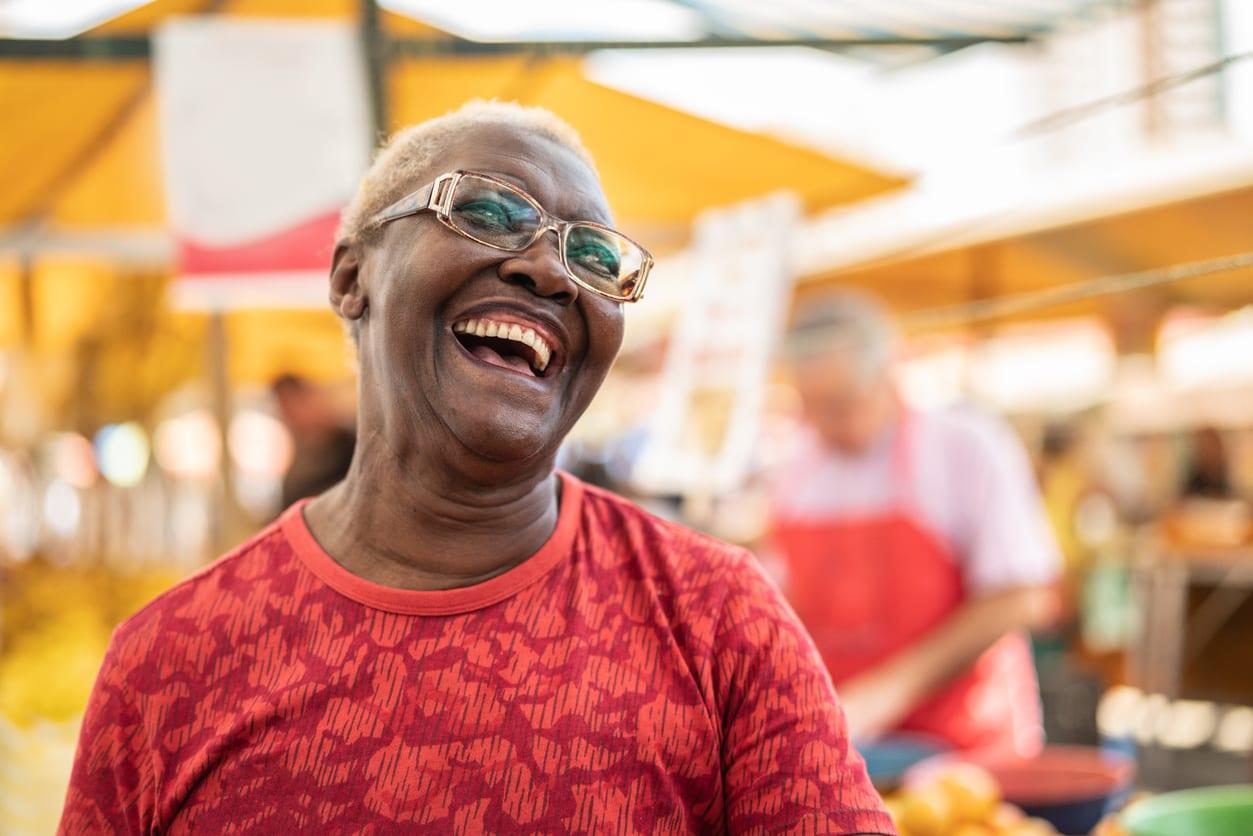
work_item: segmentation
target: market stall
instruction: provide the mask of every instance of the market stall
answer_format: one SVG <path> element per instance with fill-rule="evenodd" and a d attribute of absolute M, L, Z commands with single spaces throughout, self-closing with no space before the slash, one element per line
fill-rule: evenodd
<path fill-rule="evenodd" d="M 905 834 L 1047 834 L 1057 829 L 1119 834 L 1115 813 L 1138 792 L 1245 780 L 1253 741 L 1249 583 L 1253 446 L 1253 160 L 1245 143 L 1214 134 L 1181 155 L 1166 143 L 1083 165 L 1046 165 L 1047 155 L 991 155 L 971 168 L 913 179 L 813 143 L 754 132 L 591 80 L 581 58 L 597 43 L 478 42 L 357 0 L 155 0 L 65 42 L 0 42 L 0 110 L 22 114 L 0 140 L 0 371 L 0 831 L 49 832 L 72 755 L 77 720 L 111 629 L 155 595 L 274 518 L 295 443 L 276 406 L 278 379 L 311 387 L 341 424 L 354 412 L 353 360 L 340 322 L 325 306 L 326 239 L 342 199 L 223 235 L 200 214 L 188 224 L 185 194 L 207 195 L 218 176 L 191 164 L 202 182 L 172 188 L 170 138 L 179 126 L 158 67 L 172 31 L 218 20 L 277 33 L 310 25 L 362 60 L 351 130 L 363 140 L 346 182 L 366 163 L 370 135 L 442 114 L 472 98 L 501 98 L 549 108 L 573 123 L 596 158 L 617 224 L 659 256 L 646 304 L 630 311 L 619 363 L 567 444 L 564 466 L 693 526 L 756 550 L 770 569 L 763 478 L 800 434 L 800 394 L 777 357 L 787 317 L 834 288 L 859 288 L 879 296 L 904 325 L 904 352 L 892 375 L 904 401 L 922 410 L 970 403 L 1010 420 L 1026 447 L 1065 561 L 1065 627 L 1035 643 L 1050 748 L 1026 758 L 995 759 L 910 739 L 874 750 L 870 769 Z M 901 45 L 921 62 L 987 42 L 1015 47 L 1030 36 L 989 22 L 967 37 L 935 26 L 799 34 L 794 43 L 852 56 Z M 1224 445 L 1222 503 L 1194 503 L 1185 495 L 1209 431 Z M 293 265 L 266 261 L 268 243 L 316 240 Z M 247 215 L 214 196 L 225 227 Z M 30 793 L 31 777 L 58 792 Z M 209 148 L 240 140 L 228 129 Z"/>
<path fill-rule="evenodd" d="M 0 760 L 24 767 L 0 773 L 0 830 L 47 833 L 59 810 L 59 791 L 28 793 L 31 775 L 45 787 L 64 786 L 77 721 L 111 628 L 162 589 L 271 519 L 292 441 L 275 417 L 269 385 L 283 374 L 326 388 L 346 414 L 352 411 L 352 362 L 341 324 L 326 307 L 323 275 L 289 281 L 254 268 L 229 280 L 187 276 L 187 245 L 172 222 L 167 153 L 160 142 L 162 113 L 151 61 L 151 37 L 177 15 L 203 14 L 205 3 L 150 2 L 40 56 L 17 45 L 0 53 L 0 109 L 22 115 L 0 141 L 0 166 L 10 175 L 0 203 L 0 443 L 3 545 L 0 549 Z M 383 70 L 388 127 L 421 121 L 476 97 L 513 99 L 550 108 L 572 120 L 596 155 L 621 225 L 662 252 L 684 246 L 692 218 L 702 209 L 781 189 L 796 190 L 809 210 L 823 209 L 901 185 L 899 178 L 772 138 L 720 125 L 591 83 L 574 59 L 464 52 L 444 32 L 387 11 L 373 21 L 384 35 L 409 46 Z M 221 19 L 340 26 L 355 39 L 362 6 L 352 1 L 305 4 L 240 0 L 211 7 Z"/>

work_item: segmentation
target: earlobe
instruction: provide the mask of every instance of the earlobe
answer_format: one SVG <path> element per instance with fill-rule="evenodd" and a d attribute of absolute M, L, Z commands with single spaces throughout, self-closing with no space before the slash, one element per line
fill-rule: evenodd
<path fill-rule="evenodd" d="M 362 317 L 368 305 L 365 290 L 360 281 L 360 251 L 358 245 L 342 240 L 335 247 L 330 274 L 329 298 L 333 310 L 341 317 L 347 320 L 357 320 Z"/>

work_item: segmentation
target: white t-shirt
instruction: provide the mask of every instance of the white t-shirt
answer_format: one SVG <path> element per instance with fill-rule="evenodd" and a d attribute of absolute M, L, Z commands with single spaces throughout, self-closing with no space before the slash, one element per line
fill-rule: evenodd
<path fill-rule="evenodd" d="M 900 422 L 866 453 L 852 457 L 826 447 L 812 430 L 805 429 L 787 463 L 771 476 L 769 491 L 775 517 L 808 520 L 852 517 L 881 513 L 902 502 L 918 523 L 946 545 L 960 564 L 968 592 L 986 592 L 1022 585 L 1047 584 L 1057 577 L 1061 563 L 1059 550 L 1045 514 L 1026 452 L 1011 427 L 990 415 L 963 407 L 935 412 L 910 411 L 906 417 L 910 477 L 905 485 L 895 478 L 893 459 Z"/>

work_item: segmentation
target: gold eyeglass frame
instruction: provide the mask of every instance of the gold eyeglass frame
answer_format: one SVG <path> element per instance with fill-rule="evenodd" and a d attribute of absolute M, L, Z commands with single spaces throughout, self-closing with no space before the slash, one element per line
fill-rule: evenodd
<path fill-rule="evenodd" d="M 552 215 L 534 198 L 512 183 L 485 173 L 467 170 L 459 170 L 440 175 L 431 183 L 407 195 L 389 206 L 373 217 L 371 222 L 379 226 L 394 220 L 432 210 L 442 224 L 463 237 L 489 247 L 507 252 L 524 252 L 550 230 L 556 232 L 558 239 L 558 252 L 562 266 L 569 278 L 580 287 L 603 297 L 620 302 L 636 302 L 643 298 L 645 284 L 654 262 L 653 257 L 643 246 L 619 231 L 605 225 L 589 221 L 569 222 Z M 506 247 L 477 237 L 455 225 L 451 219 L 451 200 L 461 179 L 467 175 L 483 179 L 502 187 L 517 195 L 538 211 L 540 223 L 533 235 L 525 244 L 515 248 Z M 566 246 L 569 230 L 573 227 L 589 227 L 619 236 L 638 248 L 643 257 L 637 282 L 629 295 L 623 296 L 607 293 L 576 275 L 567 262 Z"/>

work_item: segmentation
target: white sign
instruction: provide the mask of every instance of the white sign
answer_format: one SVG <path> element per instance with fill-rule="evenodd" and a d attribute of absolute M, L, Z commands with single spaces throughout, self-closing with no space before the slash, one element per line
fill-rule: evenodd
<path fill-rule="evenodd" d="M 338 213 L 351 196 L 369 161 L 371 132 L 363 61 L 356 32 L 350 23 L 236 20 L 213 17 L 172 18 L 157 31 L 154 55 L 167 200 L 170 218 L 180 244 L 183 277 L 259 280 L 281 274 L 286 282 L 303 272 L 320 273 L 324 283 Z"/>
<path fill-rule="evenodd" d="M 698 220 L 689 260 L 694 273 L 663 372 L 663 395 L 651 422 L 648 440 L 636 465 L 632 478 L 642 490 L 655 493 L 718 494 L 737 488 L 747 474 L 758 433 L 767 376 L 777 340 L 783 326 L 794 275 L 790 257 L 800 211 L 799 200 L 792 194 L 780 194 L 703 214 Z"/>

